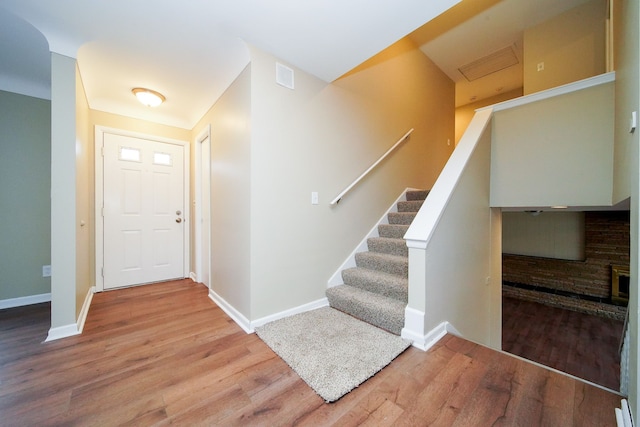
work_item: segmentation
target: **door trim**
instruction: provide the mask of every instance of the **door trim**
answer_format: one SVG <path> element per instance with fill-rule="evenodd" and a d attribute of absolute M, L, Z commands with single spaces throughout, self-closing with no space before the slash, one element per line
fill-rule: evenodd
<path fill-rule="evenodd" d="M 95 272 L 96 293 L 104 291 L 103 267 L 104 263 L 104 218 L 102 214 L 104 202 L 104 170 L 103 157 L 104 133 L 137 138 L 183 146 L 184 172 L 184 219 L 186 223 L 190 218 L 190 206 L 189 202 L 190 194 L 190 142 L 179 140 L 102 126 L 95 126 L 94 149 L 95 181 Z M 183 258 L 183 277 L 189 277 L 190 263 L 190 243 L 191 227 L 188 223 L 184 233 Z"/>
<path fill-rule="evenodd" d="M 202 240 L 202 202 L 201 197 L 203 184 L 202 155 L 202 142 L 209 139 L 209 153 L 211 153 L 212 142 L 211 139 L 211 126 L 209 123 L 198 135 L 194 141 L 195 149 L 194 167 L 195 171 L 195 192 L 193 201 L 195 213 L 194 233 L 195 243 L 195 252 L 194 256 L 195 272 L 196 281 L 202 282 L 205 266 L 208 270 L 207 275 L 209 279 L 208 287 L 211 287 L 211 259 L 206 262 L 202 262 L 204 245 L 208 245 L 208 249 L 209 259 L 211 256 L 211 242 L 210 235 L 206 242 Z"/>

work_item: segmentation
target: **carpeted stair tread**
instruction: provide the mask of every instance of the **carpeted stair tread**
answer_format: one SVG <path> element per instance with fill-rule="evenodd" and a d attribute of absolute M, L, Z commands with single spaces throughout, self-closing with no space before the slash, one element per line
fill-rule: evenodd
<path fill-rule="evenodd" d="M 408 250 L 404 237 L 411 223 L 416 216 L 429 192 L 420 190 L 405 193 L 406 201 L 399 201 L 396 205 L 396 211 L 387 214 L 387 224 L 378 224 L 378 236 L 367 239 L 368 251 L 355 253 L 356 267 L 343 270 L 342 277 L 344 284 L 330 288 L 326 292 L 330 306 L 347 314 L 398 335 L 404 326 L 404 313 L 408 298 Z"/>
<path fill-rule="evenodd" d="M 392 255 L 403 256 L 408 256 L 408 248 L 404 239 L 400 238 L 374 237 L 368 239 L 367 242 L 368 248 L 370 252 L 384 253 Z"/>
<path fill-rule="evenodd" d="M 413 201 L 401 201 L 397 203 L 397 208 L 398 212 L 418 212 L 420 208 L 424 202 L 424 200 L 415 200 Z"/>
<path fill-rule="evenodd" d="M 387 215 L 389 224 L 395 224 L 410 225 L 413 220 L 416 216 L 416 212 L 391 212 Z"/>
<path fill-rule="evenodd" d="M 355 267 L 343 270 L 342 277 L 345 285 L 356 287 L 404 302 L 406 304 L 408 301 L 408 279 L 397 275 L 368 269 Z"/>
<path fill-rule="evenodd" d="M 406 192 L 406 200 L 410 201 L 413 200 L 425 200 L 430 192 L 427 190 L 412 190 Z"/>
<path fill-rule="evenodd" d="M 342 285 L 327 289 L 326 294 L 331 306 L 354 317 L 398 335 L 400 335 L 401 331 L 404 326 L 404 314 L 406 303 L 358 288 L 353 286 Z"/>
<path fill-rule="evenodd" d="M 408 257 L 406 257 L 372 252 L 360 252 L 355 254 L 356 266 L 373 270 L 385 272 L 391 274 L 395 274 L 407 278 L 408 276 Z"/>
<path fill-rule="evenodd" d="M 378 233 L 380 237 L 394 238 L 398 238 L 402 239 L 406 233 L 410 225 L 396 224 L 380 224 L 378 227 Z"/>

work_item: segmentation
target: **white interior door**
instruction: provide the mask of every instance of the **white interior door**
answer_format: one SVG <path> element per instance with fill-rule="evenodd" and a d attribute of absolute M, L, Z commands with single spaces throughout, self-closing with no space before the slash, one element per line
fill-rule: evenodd
<path fill-rule="evenodd" d="M 199 161 L 200 162 L 199 193 L 196 197 L 198 202 L 198 210 L 199 232 L 198 240 L 199 242 L 199 251 L 197 259 L 198 265 L 198 281 L 210 287 L 210 188 L 210 161 L 211 163 L 210 138 L 207 134 L 199 143 L 200 156 Z"/>
<path fill-rule="evenodd" d="M 184 154 L 182 146 L 123 135 L 104 133 L 104 187 L 103 194 L 104 248 L 103 281 L 105 289 L 155 282 L 184 277 L 185 214 L 184 197 Z"/>

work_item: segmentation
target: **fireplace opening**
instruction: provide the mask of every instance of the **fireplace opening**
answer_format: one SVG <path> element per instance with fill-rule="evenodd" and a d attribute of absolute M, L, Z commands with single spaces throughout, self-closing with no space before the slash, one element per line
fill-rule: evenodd
<path fill-rule="evenodd" d="M 615 304 L 624 305 L 628 305 L 629 295 L 629 282 L 630 277 L 629 268 L 625 266 L 613 265 L 611 267 L 612 272 L 611 293 L 611 299 Z"/>

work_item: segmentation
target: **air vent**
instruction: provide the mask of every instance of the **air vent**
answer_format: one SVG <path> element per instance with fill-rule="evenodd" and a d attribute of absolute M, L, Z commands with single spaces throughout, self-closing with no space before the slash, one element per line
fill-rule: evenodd
<path fill-rule="evenodd" d="M 294 71 L 290 68 L 280 63 L 276 63 L 276 82 L 280 85 L 290 89 L 294 89 Z"/>
<path fill-rule="evenodd" d="M 518 64 L 519 62 L 513 47 L 509 46 L 461 67 L 458 69 L 468 81 L 473 81 L 509 67 Z"/>

